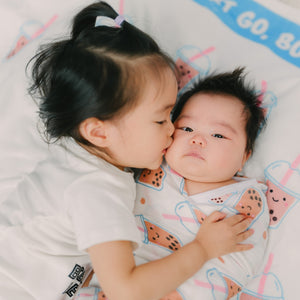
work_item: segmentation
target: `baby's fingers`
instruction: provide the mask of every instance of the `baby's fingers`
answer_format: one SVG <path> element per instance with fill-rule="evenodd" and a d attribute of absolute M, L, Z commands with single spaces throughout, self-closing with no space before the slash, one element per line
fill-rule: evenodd
<path fill-rule="evenodd" d="M 249 218 L 246 217 L 242 214 L 237 214 L 232 216 L 231 216 L 226 219 L 226 221 L 229 225 L 234 226 L 237 224 L 238 224 Z"/>
<path fill-rule="evenodd" d="M 234 225 L 235 232 L 238 234 L 244 232 L 251 224 L 253 220 L 254 219 L 248 218 L 250 217 L 246 218 L 244 216 L 244 219 L 243 219 L 238 223 Z"/>
<path fill-rule="evenodd" d="M 245 251 L 249 250 L 253 248 L 253 245 L 251 244 L 237 244 L 236 247 L 235 252 Z"/>
<path fill-rule="evenodd" d="M 251 244 L 241 244 L 241 242 L 242 242 L 249 238 L 254 232 L 254 231 L 252 228 L 241 233 L 237 236 L 237 245 L 235 247 L 235 252 L 245 251 L 249 250 L 253 248 L 253 245 Z"/>
<path fill-rule="evenodd" d="M 250 230 L 247 230 L 237 235 L 237 240 L 236 238 L 237 243 L 241 243 L 242 242 L 249 238 L 254 232 L 254 230 L 252 229 L 248 229 Z"/>

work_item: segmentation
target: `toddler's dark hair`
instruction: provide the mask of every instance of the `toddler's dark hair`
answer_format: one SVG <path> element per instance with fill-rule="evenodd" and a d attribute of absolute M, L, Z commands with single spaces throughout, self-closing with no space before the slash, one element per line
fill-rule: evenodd
<path fill-rule="evenodd" d="M 233 96 L 240 100 L 244 107 L 244 111 L 246 120 L 245 129 L 247 137 L 246 148 L 246 152 L 251 153 L 253 152 L 255 140 L 260 130 L 262 129 L 266 122 L 263 110 L 260 106 L 259 95 L 255 90 L 255 88 L 245 81 L 244 67 L 240 67 L 230 72 L 226 72 L 217 74 L 213 74 L 198 81 L 187 91 L 181 95 L 172 113 L 172 121 L 175 122 L 187 101 L 195 94 L 215 94 Z"/>
<path fill-rule="evenodd" d="M 42 46 L 36 56 L 32 58 L 28 65 L 33 61 L 32 72 L 33 82 L 29 89 L 30 95 L 39 97 L 39 115 L 45 126 L 45 134 L 48 141 L 66 136 L 72 137 L 77 141 L 84 144 L 91 145 L 79 134 L 79 124 L 84 120 L 91 117 L 95 117 L 101 120 L 111 119 L 127 111 L 135 105 L 142 95 L 142 91 L 147 81 L 146 76 L 151 76 L 159 81 L 165 69 L 171 68 L 175 72 L 175 65 L 171 58 L 163 52 L 154 40 L 148 35 L 124 20 L 120 27 L 99 26 L 95 27 L 95 21 L 98 16 L 105 16 L 114 19 L 118 16 L 117 12 L 105 2 L 101 1 L 90 5 L 79 12 L 74 18 L 71 36 L 63 40 Z"/>

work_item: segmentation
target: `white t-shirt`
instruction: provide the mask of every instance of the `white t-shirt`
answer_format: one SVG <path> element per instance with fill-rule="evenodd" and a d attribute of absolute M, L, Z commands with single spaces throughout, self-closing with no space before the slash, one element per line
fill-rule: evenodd
<path fill-rule="evenodd" d="M 51 153 L 46 160 L 39 163 L 31 174 L 26 174 L 13 193 L 6 200 L 1 201 L 0 210 L 0 282 L 8 282 L 9 290 L 5 288 L 6 284 L 0 284 L 0 299 L 18 299 L 20 292 L 24 291 L 24 299 L 52 300 L 59 299 L 71 299 L 92 268 L 86 249 L 96 244 L 117 240 L 131 240 L 136 246 L 140 241 L 140 237 L 132 211 L 136 194 L 136 188 L 132 173 L 122 171 L 108 163 L 92 155 L 74 142 L 69 140 L 62 145 L 50 147 Z"/>

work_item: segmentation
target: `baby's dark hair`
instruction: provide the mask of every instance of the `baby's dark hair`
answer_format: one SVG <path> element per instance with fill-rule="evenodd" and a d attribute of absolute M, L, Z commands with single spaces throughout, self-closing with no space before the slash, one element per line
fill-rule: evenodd
<path fill-rule="evenodd" d="M 68 136 L 83 144 L 92 145 L 79 134 L 79 126 L 82 121 L 91 117 L 95 117 L 101 120 L 107 120 L 126 112 L 135 105 L 142 95 L 142 91 L 147 81 L 146 76 L 151 76 L 159 81 L 162 73 L 169 68 L 175 72 L 175 65 L 171 58 L 161 50 L 157 43 L 147 34 L 125 21 L 119 26 L 94 26 L 97 16 L 103 16 L 114 19 L 119 15 L 107 2 L 100 1 L 86 7 L 75 16 L 71 34 L 69 38 L 42 46 L 37 54 L 32 58 L 27 67 L 33 62 L 32 71 L 33 82 L 29 89 L 30 94 L 39 99 L 39 115 L 45 126 L 45 134 L 48 141 Z"/>
<path fill-rule="evenodd" d="M 252 153 L 254 148 L 254 144 L 259 131 L 262 129 L 266 122 L 263 110 L 260 106 L 259 95 L 255 90 L 255 87 L 245 82 L 244 68 L 240 67 L 230 72 L 221 73 L 217 74 L 213 74 L 198 81 L 187 91 L 181 95 L 172 113 L 172 120 L 174 123 L 179 116 L 184 106 L 191 97 L 196 94 L 215 94 L 232 96 L 240 100 L 243 105 L 244 103 L 244 113 L 246 121 L 245 128 L 247 139 L 245 152 Z"/>

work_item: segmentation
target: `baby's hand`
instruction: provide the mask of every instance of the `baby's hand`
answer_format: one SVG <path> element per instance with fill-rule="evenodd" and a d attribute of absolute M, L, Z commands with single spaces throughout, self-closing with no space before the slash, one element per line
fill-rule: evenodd
<path fill-rule="evenodd" d="M 206 218 L 202 224 L 196 236 L 196 241 L 200 243 L 201 247 L 206 255 L 208 260 L 217 257 L 233 252 L 244 251 L 253 248 L 253 245 L 249 244 L 239 244 L 252 235 L 254 231 L 253 229 L 246 230 L 252 222 L 252 219 L 240 214 L 229 217 L 225 219 L 226 216 L 227 215 L 221 212 L 215 211 Z"/>

